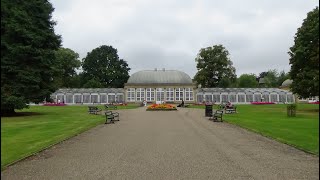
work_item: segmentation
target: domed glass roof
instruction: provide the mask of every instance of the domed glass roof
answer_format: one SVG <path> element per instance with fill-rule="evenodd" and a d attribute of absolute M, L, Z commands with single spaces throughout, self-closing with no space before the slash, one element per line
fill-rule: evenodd
<path fill-rule="evenodd" d="M 127 84 L 192 84 L 192 80 L 189 75 L 183 72 L 175 70 L 145 70 L 134 73 L 131 76 L 128 80 Z"/>
<path fill-rule="evenodd" d="M 286 80 L 282 83 L 282 87 L 287 87 L 291 85 L 293 81 L 294 80 L 288 79 Z"/>

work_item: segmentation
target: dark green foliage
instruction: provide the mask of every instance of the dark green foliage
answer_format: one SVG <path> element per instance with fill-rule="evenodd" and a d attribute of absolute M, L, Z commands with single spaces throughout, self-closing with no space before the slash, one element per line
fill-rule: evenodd
<path fill-rule="evenodd" d="M 317 7 L 307 14 L 307 18 L 303 22 L 302 26 L 298 29 L 295 37 L 294 44 L 290 49 L 289 53 L 290 57 L 291 70 L 289 72 L 293 82 L 291 86 L 292 91 L 297 94 L 304 98 L 307 98 L 313 96 L 319 96 L 319 8 Z"/>
<path fill-rule="evenodd" d="M 264 82 L 263 84 L 259 84 L 259 87 L 273 88 L 277 88 L 281 86 L 283 82 L 287 79 L 290 79 L 289 73 L 282 71 L 279 73 L 276 69 L 273 69 L 260 73 L 258 79 L 263 78 Z"/>
<path fill-rule="evenodd" d="M 287 116 L 290 117 L 295 117 L 296 116 L 296 112 L 297 106 L 296 104 L 290 104 L 288 105 L 287 106 Z"/>
<path fill-rule="evenodd" d="M 198 71 L 194 78 L 197 83 L 202 85 L 202 87 L 229 87 L 236 82 L 236 78 L 235 69 L 232 65 L 232 61 L 229 58 L 229 52 L 221 45 L 214 45 L 214 46 L 201 49 L 199 53 L 196 58 L 197 66 Z"/>
<path fill-rule="evenodd" d="M 98 81 L 94 79 L 92 79 L 88 81 L 83 85 L 83 88 L 103 88 L 102 84 Z"/>
<path fill-rule="evenodd" d="M 54 10 L 52 6 L 48 1 L 42 0 L 31 0 L 27 1 L 13 0 L 1 0 L 1 115 L 14 112 L 14 109 L 21 109 L 27 106 L 26 103 L 33 102 L 41 102 L 55 90 L 53 83 L 53 76 L 54 72 L 53 67 L 55 60 L 54 51 L 58 49 L 61 43 L 60 36 L 55 34 L 54 29 L 55 22 L 51 20 L 51 14 Z"/>
<path fill-rule="evenodd" d="M 238 81 L 239 84 L 238 85 L 239 88 L 254 88 L 258 87 L 258 81 L 256 80 L 256 76 L 253 74 L 242 74 L 238 79 L 239 83 Z"/>
<path fill-rule="evenodd" d="M 269 70 L 265 76 L 264 75 L 264 80 L 265 82 L 264 87 L 270 88 L 275 87 L 279 87 L 278 83 L 278 79 L 279 75 L 277 71 L 278 70 L 273 69 L 275 70 Z"/>
<path fill-rule="evenodd" d="M 56 61 L 54 65 L 56 71 L 54 75 L 54 82 L 57 88 L 70 88 L 79 86 L 79 79 L 76 72 L 76 69 L 80 67 L 81 63 L 79 59 L 79 54 L 68 48 L 59 48 L 55 53 Z"/>
<path fill-rule="evenodd" d="M 281 86 L 284 81 L 288 79 L 290 79 L 289 73 L 287 73 L 283 71 L 282 70 L 279 74 L 278 78 L 277 79 L 277 86 Z"/>
<path fill-rule="evenodd" d="M 83 60 L 82 69 L 83 67 L 83 78 L 85 78 L 85 83 L 90 80 L 94 79 L 100 83 L 102 87 L 115 88 L 120 88 L 124 86 L 124 83 L 126 83 L 129 77 L 128 73 L 130 69 L 128 66 L 127 62 L 122 59 L 120 59 L 117 53 L 117 49 L 110 46 L 103 45 L 91 51 L 87 55 Z"/>

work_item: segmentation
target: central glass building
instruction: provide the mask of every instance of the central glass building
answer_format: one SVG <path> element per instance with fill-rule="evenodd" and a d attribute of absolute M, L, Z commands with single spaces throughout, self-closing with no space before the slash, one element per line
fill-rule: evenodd
<path fill-rule="evenodd" d="M 164 102 L 179 103 L 183 100 L 187 102 L 194 102 L 194 97 L 195 85 L 189 75 L 181 71 L 173 70 L 166 70 L 164 69 L 160 70 L 154 69 L 156 70 L 145 70 L 137 72 L 132 75 L 124 85 L 124 90 L 127 103 L 134 102 L 141 102 L 145 100 L 148 102 Z"/>

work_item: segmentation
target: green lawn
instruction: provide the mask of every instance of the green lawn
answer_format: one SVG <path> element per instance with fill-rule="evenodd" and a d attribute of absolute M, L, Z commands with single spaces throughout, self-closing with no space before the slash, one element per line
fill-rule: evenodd
<path fill-rule="evenodd" d="M 6 165 L 35 153 L 49 146 L 54 144 L 87 130 L 97 125 L 105 122 L 105 115 L 91 115 L 87 113 L 89 107 L 85 106 L 65 106 L 59 107 L 49 106 L 32 106 L 28 109 L 25 109 L 21 111 L 18 111 L 20 116 L 12 117 L 1 117 L 1 169 L 3 169 Z M 138 107 L 133 104 L 126 106 L 118 106 L 118 109 L 130 109 Z M 102 109 L 104 107 L 98 106 Z"/>
<path fill-rule="evenodd" d="M 284 143 L 291 145 L 305 151 L 315 154 L 319 155 L 319 105 L 309 104 L 297 104 L 297 117 L 287 117 L 286 105 L 237 105 L 238 114 L 224 114 L 223 119 L 228 122 L 234 124 L 238 125 L 242 127 L 272 138 Z M 191 106 L 194 108 L 204 108 L 204 106 Z M 214 109 L 218 108 L 214 105 Z"/>

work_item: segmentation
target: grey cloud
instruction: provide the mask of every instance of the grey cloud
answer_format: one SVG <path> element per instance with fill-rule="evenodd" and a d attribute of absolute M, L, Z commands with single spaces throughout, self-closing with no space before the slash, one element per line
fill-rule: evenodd
<path fill-rule="evenodd" d="M 181 1 L 164 0 L 160 1 L 138 0 L 133 1 L 119 0 L 94 0 L 90 1 L 80 0 L 71 0 L 65 1 L 51 0 L 56 10 L 53 15 L 58 24 L 55 31 L 63 36 L 63 46 L 73 49 L 83 57 L 91 50 L 101 45 L 111 45 L 118 49 L 119 56 L 127 61 L 131 69 L 130 74 L 139 70 L 159 68 L 176 69 L 184 71 L 192 77 L 196 74 L 195 58 L 200 49 L 217 44 L 223 44 L 230 53 L 230 57 L 239 75 L 243 73 L 257 73 L 271 69 L 286 70 L 290 69 L 287 51 L 293 45 L 294 35 L 297 29 L 301 24 L 307 13 L 317 6 L 317 2 L 296 0 L 290 1 L 251 0 L 237 1 L 233 0 L 221 1 L 204 0 L 200 1 L 191 0 Z"/>

